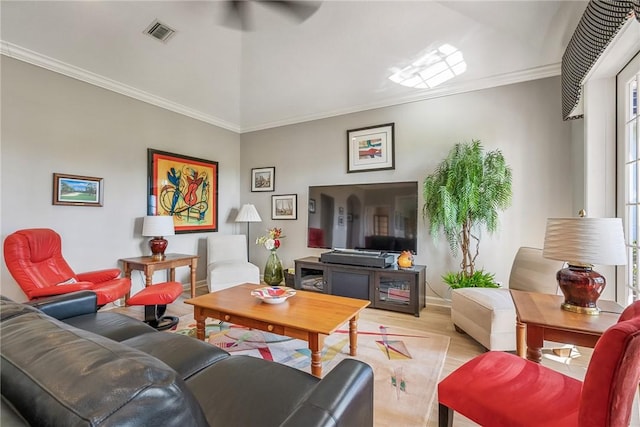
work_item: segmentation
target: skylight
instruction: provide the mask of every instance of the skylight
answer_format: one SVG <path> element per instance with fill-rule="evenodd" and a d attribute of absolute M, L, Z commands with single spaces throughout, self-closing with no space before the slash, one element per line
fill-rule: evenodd
<path fill-rule="evenodd" d="M 417 59 L 411 64 L 397 71 L 388 78 L 392 81 L 407 87 L 426 89 L 435 87 L 465 72 L 467 67 L 461 51 L 454 47 L 448 44 L 444 44 L 437 49 L 431 51 Z"/>

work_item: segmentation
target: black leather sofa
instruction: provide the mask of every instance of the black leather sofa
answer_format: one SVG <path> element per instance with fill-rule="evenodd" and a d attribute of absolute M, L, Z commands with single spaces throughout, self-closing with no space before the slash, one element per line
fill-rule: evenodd
<path fill-rule="evenodd" d="M 373 373 L 369 366 L 353 359 L 344 360 L 321 379 L 287 366 L 248 356 L 234 356 L 216 347 L 187 336 L 157 331 L 140 321 L 118 313 L 97 311 L 95 294 L 88 291 L 43 299 L 25 305 L 4 298 L 0 299 L 1 394 L 0 423 L 3 427 L 18 426 L 186 426 L 261 426 L 373 426 Z"/>

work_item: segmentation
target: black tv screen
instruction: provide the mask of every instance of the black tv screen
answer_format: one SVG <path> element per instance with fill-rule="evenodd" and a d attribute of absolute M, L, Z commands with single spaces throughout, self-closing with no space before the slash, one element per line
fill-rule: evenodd
<path fill-rule="evenodd" d="M 314 186 L 309 186 L 308 233 L 308 248 L 366 250 L 398 253 L 407 249 L 415 253 L 417 249 L 418 193 L 418 182 L 403 182 Z"/>

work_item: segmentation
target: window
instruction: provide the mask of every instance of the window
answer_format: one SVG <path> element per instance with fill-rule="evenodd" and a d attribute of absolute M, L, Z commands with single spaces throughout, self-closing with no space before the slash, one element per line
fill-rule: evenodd
<path fill-rule="evenodd" d="M 638 88 L 640 80 L 640 55 L 637 55 L 619 74 L 617 80 L 617 89 L 618 99 L 617 103 L 618 157 L 619 186 L 618 197 L 624 205 L 624 209 L 621 213 L 625 224 L 627 255 L 627 265 L 622 267 L 618 271 L 619 277 L 625 278 L 620 282 L 625 284 L 618 287 L 617 299 L 626 305 L 640 298 L 640 272 L 638 268 L 638 261 L 640 245 L 640 144 L 639 136 L 640 120 L 638 113 Z"/>

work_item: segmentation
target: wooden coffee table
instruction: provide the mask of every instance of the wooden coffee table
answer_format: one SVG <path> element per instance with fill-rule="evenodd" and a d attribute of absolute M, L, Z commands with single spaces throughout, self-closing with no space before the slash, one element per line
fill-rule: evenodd
<path fill-rule="evenodd" d="M 314 376 L 321 377 L 322 373 L 321 351 L 324 345 L 325 337 L 336 331 L 342 324 L 349 321 L 350 356 L 355 356 L 357 351 L 357 320 L 361 311 L 370 304 L 370 301 L 331 295 L 308 291 L 299 291 L 282 304 L 267 304 L 250 295 L 251 290 L 263 287 L 255 284 L 243 284 L 187 300 L 186 303 L 194 306 L 194 317 L 197 327 L 197 339 L 205 340 L 205 320 L 209 317 L 244 326 L 307 341 L 311 352 L 311 372 Z"/>
<path fill-rule="evenodd" d="M 525 357 L 525 328 L 526 330 L 526 358 L 539 364 L 542 359 L 542 349 L 544 340 L 570 344 L 593 348 L 604 331 L 617 322 L 624 308 L 614 301 L 598 300 L 598 307 L 602 310 L 599 315 L 591 315 L 571 312 L 561 309 L 561 305 L 564 300 L 564 296 L 514 290 L 510 290 L 517 314 L 517 355 Z"/>

